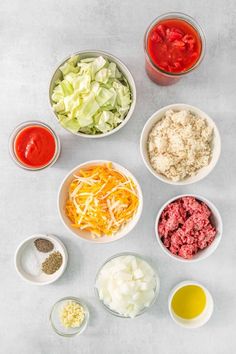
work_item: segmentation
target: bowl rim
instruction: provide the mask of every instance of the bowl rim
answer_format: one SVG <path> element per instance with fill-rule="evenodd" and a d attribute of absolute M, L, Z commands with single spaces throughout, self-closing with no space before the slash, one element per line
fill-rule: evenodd
<path fill-rule="evenodd" d="M 191 330 L 194 329 L 201 327 L 207 323 L 210 319 L 214 311 L 214 301 L 211 292 L 202 284 L 198 281 L 192 280 L 185 280 L 180 282 L 173 287 L 169 293 L 168 300 L 168 306 L 169 314 L 173 321 L 180 326 Z M 206 313 L 206 317 L 202 319 L 202 322 L 191 327 L 186 323 L 187 324 L 182 323 L 179 321 L 177 319 L 173 314 L 174 312 L 171 305 L 172 304 L 172 300 L 177 291 L 181 288 L 189 285 L 194 285 L 198 286 L 202 288 L 211 304 L 210 305 L 211 307 L 210 311 L 208 315 Z M 206 309 L 202 310 L 205 311 L 205 310 Z"/>
<path fill-rule="evenodd" d="M 14 259 L 14 263 L 16 271 L 21 278 L 22 279 L 28 283 L 40 286 L 48 285 L 56 281 L 62 276 L 66 269 L 68 261 L 68 253 L 66 248 L 63 242 L 57 237 L 53 235 L 50 234 L 46 234 L 36 233 L 32 235 L 23 240 L 18 246 L 15 252 Z M 63 255 L 63 262 L 61 266 L 57 275 L 56 275 L 51 279 L 47 281 L 43 282 L 39 282 L 32 280 L 29 279 L 24 276 L 18 266 L 19 254 L 21 250 L 28 242 L 33 240 L 37 238 L 44 238 L 52 242 L 53 243 L 58 243 L 62 249 Z"/>
<path fill-rule="evenodd" d="M 68 296 L 61 298 L 54 303 L 51 309 L 49 317 L 49 320 L 53 329 L 55 332 L 57 334 L 63 337 L 74 337 L 74 336 L 82 334 L 85 330 L 89 322 L 90 314 L 89 310 L 85 302 L 79 298 L 74 296 Z M 53 322 L 52 317 L 54 311 L 56 307 L 60 302 L 69 301 L 71 300 L 77 303 L 83 307 L 85 311 L 85 316 L 83 321 L 79 327 L 77 327 L 77 331 L 75 333 L 67 334 L 62 332 L 57 329 Z"/>
<path fill-rule="evenodd" d="M 134 252 L 124 251 L 126 252 L 121 252 L 114 255 L 106 259 L 104 263 L 100 266 L 96 273 L 94 285 L 94 289 L 96 297 L 101 305 L 106 310 L 111 314 L 114 316 L 126 319 L 134 319 L 130 317 L 122 315 L 108 307 L 100 298 L 98 289 L 96 286 L 97 280 L 101 271 L 105 265 L 115 258 L 118 258 L 122 256 L 135 256 L 135 257 L 140 259 L 145 262 L 151 267 L 154 272 L 156 281 L 155 293 L 153 299 L 148 307 L 144 307 L 134 318 L 138 317 L 143 314 L 147 312 L 156 302 L 159 296 L 160 292 L 160 284 L 161 284 L 159 275 L 158 270 L 154 269 L 154 268 L 150 262 L 146 257 Z"/>
<path fill-rule="evenodd" d="M 93 49 L 89 50 L 83 50 L 75 52 L 68 56 L 63 59 L 57 66 L 53 72 L 49 83 L 49 87 L 48 91 L 49 95 L 49 104 L 52 112 L 58 124 L 66 131 L 76 136 L 79 136 L 85 138 L 89 138 L 93 139 L 106 137 L 111 135 L 115 133 L 125 126 L 132 116 L 134 112 L 136 105 L 137 97 L 137 93 L 136 86 L 134 78 L 132 74 L 126 65 L 120 59 L 106 51 Z M 56 73 L 63 64 L 67 61 L 73 56 L 78 55 L 84 55 L 87 53 L 91 56 L 100 56 L 100 55 L 108 57 L 118 65 L 129 84 L 131 91 L 132 97 L 132 101 L 128 112 L 124 119 L 117 127 L 113 129 L 108 132 L 96 135 L 92 135 L 79 132 L 75 133 L 62 126 L 59 122 L 56 114 L 53 109 L 52 105 L 51 94 L 51 89 L 53 85 L 53 79 Z M 127 72 L 129 77 L 123 73 L 123 69 Z"/>
<path fill-rule="evenodd" d="M 76 166 L 68 172 L 62 181 L 59 187 L 57 195 L 57 210 L 61 221 L 66 228 L 68 230 L 75 236 L 84 241 L 95 244 L 108 244 L 119 240 L 126 236 L 135 228 L 139 221 L 142 214 L 143 206 L 143 195 L 141 187 L 138 181 L 134 175 L 129 170 L 118 163 L 110 160 L 88 160 Z M 106 241 L 102 242 L 96 242 L 95 240 L 89 239 L 84 238 L 75 233 L 72 228 L 69 227 L 65 222 L 62 216 L 60 205 L 60 199 L 61 191 L 67 179 L 77 170 L 83 167 L 83 166 L 99 164 L 105 164 L 107 163 L 112 163 L 119 171 L 120 167 L 128 173 L 131 177 L 134 182 L 137 189 L 137 193 L 139 198 L 139 205 L 136 214 L 134 215 L 135 221 L 133 226 L 128 232 L 124 232 L 119 238 L 113 238 L 113 236 L 108 237 L 104 235 L 101 237 L 106 237 Z"/>
<path fill-rule="evenodd" d="M 222 238 L 223 232 L 223 223 L 220 212 L 213 202 L 212 202 L 206 198 L 200 195 L 194 194 L 180 194 L 170 199 L 162 205 L 158 212 L 156 217 L 154 227 L 155 225 L 155 235 L 158 242 L 161 248 L 164 252 L 166 254 L 172 258 L 173 260 L 182 262 L 183 263 L 195 263 L 205 259 L 212 255 L 218 247 Z M 193 197 L 198 200 L 203 201 L 210 209 L 214 215 L 217 219 L 219 224 L 218 230 L 218 234 L 214 240 L 211 245 L 209 245 L 206 249 L 212 250 L 207 254 L 204 254 L 201 256 L 197 258 L 187 259 L 181 257 L 173 254 L 168 250 L 162 242 L 158 232 L 158 226 L 160 217 L 164 209 L 171 203 L 183 197 Z M 214 211 L 212 209 L 213 207 Z"/>
<path fill-rule="evenodd" d="M 206 113 L 202 110 L 195 106 L 183 103 L 175 103 L 163 107 L 158 110 L 151 115 L 146 122 L 142 130 L 140 138 L 140 142 L 139 146 L 142 159 L 146 167 L 152 175 L 161 181 L 167 184 L 174 185 L 178 185 L 182 186 L 196 183 L 202 180 L 208 176 L 214 169 L 216 165 L 219 160 L 221 153 L 221 137 L 217 126 L 213 119 Z M 205 175 L 199 177 L 194 181 L 189 181 L 190 177 L 180 181 L 173 181 L 162 175 L 158 173 L 150 166 L 150 162 L 146 159 L 144 151 L 146 151 L 144 146 L 147 146 L 147 141 L 144 141 L 144 135 L 146 134 L 147 128 L 151 121 L 156 119 L 156 122 L 162 118 L 157 119 L 156 116 L 160 114 L 164 114 L 168 109 L 188 109 L 191 111 L 200 113 L 207 118 L 211 125 L 214 129 L 214 136 L 217 136 L 218 142 L 218 155 L 214 161 L 211 160 L 207 167 L 205 168 L 209 168 Z M 196 178 L 201 170 L 201 169 L 195 174 Z M 151 125 L 154 126 L 155 122 Z"/>

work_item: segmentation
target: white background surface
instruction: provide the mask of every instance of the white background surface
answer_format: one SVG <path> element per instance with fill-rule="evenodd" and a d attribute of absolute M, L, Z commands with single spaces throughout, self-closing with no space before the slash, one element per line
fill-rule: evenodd
<path fill-rule="evenodd" d="M 7 354 L 62 354 L 66 353 L 97 354 L 134 354 L 139 353 L 180 354 L 228 354 L 235 353 L 236 303 L 235 268 L 236 264 L 235 217 L 235 134 L 235 91 L 236 57 L 235 24 L 236 10 L 235 1 L 207 0 L 192 1 L 85 0 L 40 0 L 2 0 L 0 4 L 0 16 L 1 120 L 0 137 L 1 141 L 0 254 L 1 289 L 0 294 L 0 352 Z M 69 54 L 82 49 L 102 49 L 116 55 L 127 64 L 134 76 L 137 86 L 137 104 L 135 112 L 127 126 L 113 136 L 104 139 L 90 140 L 75 137 L 64 131 L 56 122 L 48 103 L 48 88 L 50 77 L 57 63 Z M 90 159 L 111 159 L 130 169 L 140 181 L 144 196 L 144 210 L 140 222 L 132 233 L 116 243 L 104 245 L 93 245 L 82 242 L 69 234 L 60 221 L 56 209 L 56 198 L 59 185 L 66 173 L 76 165 Z M 189 103 L 206 111 L 215 121 L 221 133 L 223 151 L 219 162 L 213 173 L 200 183 L 181 188 L 166 185 L 156 180 L 145 168 L 139 153 L 139 138 L 144 123 L 151 114 L 162 106 L 178 102 Z M 154 220 L 160 206 L 168 199 L 178 194 L 192 192 L 201 194 L 211 200 L 218 206 L 224 220 L 224 233 L 222 241 L 214 255 L 198 264 L 187 264 L 177 263 L 165 255 L 158 245 L 154 233 Z M 172 87 L 159 87 L 149 81 L 144 71 L 143 54 L 143 39 L 144 31 L 154 17 L 171 10 L 183 11 L 195 17 L 204 27 L 207 39 L 207 54 L 199 70 Z M 161 294 L 151 312 L 133 320 L 116 318 L 105 312 L 99 305 L 94 296 L 94 278 L 98 268 L 109 256 L 122 251 L 135 251 L 149 258 L 158 269 L 161 279 Z M 36 232 L 52 233 L 60 236 L 69 251 L 69 265 L 63 277 L 55 284 L 43 287 L 32 286 L 22 281 L 15 272 L 13 258 L 16 247 L 25 238 Z M 49 123 L 61 137 L 62 153 L 56 165 L 50 169 L 34 173 L 22 170 L 12 162 L 8 154 L 8 137 L 15 125 L 30 119 L 38 119 Z M 209 323 L 203 328 L 191 331 L 180 328 L 170 319 L 167 308 L 168 293 L 175 284 L 186 279 L 195 279 L 206 285 L 213 295 L 215 302 L 215 311 Z M 70 339 L 58 337 L 51 329 L 48 318 L 51 307 L 55 301 L 66 295 L 80 296 L 88 303 L 91 313 L 90 325 L 83 335 Z"/>

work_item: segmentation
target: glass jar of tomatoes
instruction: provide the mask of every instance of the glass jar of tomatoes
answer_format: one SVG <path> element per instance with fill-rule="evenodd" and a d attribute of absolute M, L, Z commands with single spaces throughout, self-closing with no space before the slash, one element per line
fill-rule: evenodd
<path fill-rule="evenodd" d="M 160 85 L 170 85 L 175 83 L 183 76 L 197 68 L 203 59 L 205 52 L 205 36 L 203 31 L 199 24 L 191 17 L 185 14 L 179 13 L 168 13 L 158 17 L 151 23 L 146 32 L 144 40 L 145 58 L 145 65 L 147 74 L 151 80 Z"/>

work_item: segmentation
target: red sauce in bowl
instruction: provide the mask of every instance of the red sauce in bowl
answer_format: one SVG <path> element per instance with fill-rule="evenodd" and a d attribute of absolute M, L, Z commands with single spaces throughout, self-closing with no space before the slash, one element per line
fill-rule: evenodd
<path fill-rule="evenodd" d="M 48 129 L 42 126 L 38 125 L 33 125 L 24 128 L 18 133 L 15 139 L 14 144 L 14 151 L 17 158 L 22 164 L 30 168 L 35 168 L 35 169 L 44 167 L 50 163 L 55 156 L 56 148 L 56 143 L 55 138 L 52 132 Z"/>
<path fill-rule="evenodd" d="M 165 85 L 174 82 L 179 79 L 178 74 L 180 75 L 188 71 L 195 66 L 201 56 L 202 50 L 202 41 L 199 33 L 195 27 L 185 20 L 177 18 L 172 18 L 170 19 L 164 19 L 157 22 L 150 30 L 147 37 L 146 48 L 150 61 L 146 63 L 146 68 L 150 78 L 159 83 Z M 169 81 L 165 81 L 162 77 L 167 78 L 169 73 Z"/>

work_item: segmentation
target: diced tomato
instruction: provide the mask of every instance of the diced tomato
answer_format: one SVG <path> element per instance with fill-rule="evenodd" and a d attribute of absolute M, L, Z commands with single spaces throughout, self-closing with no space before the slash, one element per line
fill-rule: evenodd
<path fill-rule="evenodd" d="M 160 36 L 164 39 L 166 35 L 165 27 L 162 25 L 158 25 L 160 26 L 157 26 L 156 30 L 157 30 Z"/>
<path fill-rule="evenodd" d="M 148 48 L 147 46 L 148 53 L 155 65 L 168 73 L 181 73 L 190 69 L 198 60 L 200 56 L 202 47 L 200 36 L 194 27 L 189 23 L 181 19 L 169 19 L 161 21 L 155 25 L 150 32 L 148 39 Z"/>
<path fill-rule="evenodd" d="M 151 40 L 159 43 L 163 41 L 163 40 L 160 35 L 156 32 L 153 32 L 152 37 L 151 35 Z"/>
<path fill-rule="evenodd" d="M 176 40 L 181 40 L 183 37 L 183 35 L 175 31 L 170 31 L 168 36 L 167 39 L 171 42 L 175 41 Z"/>
<path fill-rule="evenodd" d="M 185 48 L 185 44 L 186 45 L 182 40 L 176 40 L 173 42 L 173 46 L 176 47 L 178 47 L 180 49 Z"/>
<path fill-rule="evenodd" d="M 183 36 L 184 36 L 184 32 L 180 29 L 175 27 L 171 27 L 171 31 L 174 32 L 181 34 Z"/>
<path fill-rule="evenodd" d="M 181 65 L 180 62 L 176 62 L 172 65 L 174 65 L 175 69 L 181 69 Z"/>
<path fill-rule="evenodd" d="M 192 60 L 193 59 L 196 59 L 198 56 L 199 55 L 195 52 L 194 51 L 191 55 Z"/>
<path fill-rule="evenodd" d="M 193 36 L 192 35 L 188 35 L 188 34 L 184 36 L 182 40 L 184 41 L 182 42 L 189 43 L 195 43 L 195 40 Z"/>

